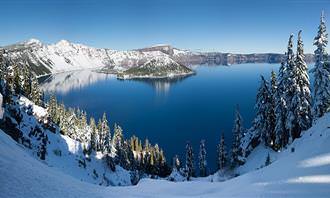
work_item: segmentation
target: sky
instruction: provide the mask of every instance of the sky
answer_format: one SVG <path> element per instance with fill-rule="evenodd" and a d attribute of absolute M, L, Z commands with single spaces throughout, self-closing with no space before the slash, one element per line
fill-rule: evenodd
<path fill-rule="evenodd" d="M 160 44 L 170 44 L 178 48 L 188 49 L 198 51 L 214 51 L 238 53 L 263 53 L 268 52 L 283 53 L 286 48 L 288 38 L 291 33 L 297 34 L 301 28 L 305 47 L 305 52 L 309 53 L 314 52 L 313 39 L 317 31 L 321 11 L 324 10 L 327 22 L 330 31 L 330 0 L 276 0 L 272 1 L 262 0 L 229 0 L 225 1 L 219 0 L 120 0 L 113 1 L 91 0 L 0 0 L 0 46 L 11 44 L 31 38 L 35 38 L 47 43 L 55 43 L 62 39 L 97 47 L 121 50 L 134 49 Z"/>

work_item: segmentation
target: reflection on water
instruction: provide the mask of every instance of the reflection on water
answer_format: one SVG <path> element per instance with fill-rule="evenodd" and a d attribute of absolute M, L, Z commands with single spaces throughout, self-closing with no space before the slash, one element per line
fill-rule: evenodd
<path fill-rule="evenodd" d="M 80 71 L 75 71 L 56 74 L 48 77 L 42 80 L 41 84 L 41 88 L 46 92 L 50 93 L 51 92 L 55 92 L 65 94 L 73 90 L 80 89 L 100 81 L 111 79 L 115 79 L 117 77 L 112 74 L 107 74 L 95 72 L 91 70 L 78 70 Z M 180 82 L 189 77 L 190 76 L 178 76 L 180 77 L 166 78 L 156 78 L 150 79 L 144 78 L 125 80 L 126 81 L 133 81 L 145 83 L 151 86 L 155 89 L 157 96 L 163 97 L 167 95 L 172 85 Z"/>
<path fill-rule="evenodd" d="M 109 78 L 114 78 L 114 75 L 109 74 L 103 74 L 91 71 L 92 70 L 78 70 L 80 71 L 75 71 L 56 74 L 50 76 L 42 82 L 41 83 L 41 87 L 43 91 L 48 92 L 56 92 L 60 93 L 65 94 L 71 91 L 71 90 L 80 89 L 87 86 L 102 80 L 105 80 Z"/>
<path fill-rule="evenodd" d="M 168 93 L 172 85 L 179 83 L 184 80 L 188 78 L 193 75 L 186 75 L 184 76 L 180 76 L 168 78 L 142 78 L 132 79 L 129 81 L 141 82 L 147 84 L 151 86 L 155 89 L 157 95 L 160 96 L 167 96 Z"/>

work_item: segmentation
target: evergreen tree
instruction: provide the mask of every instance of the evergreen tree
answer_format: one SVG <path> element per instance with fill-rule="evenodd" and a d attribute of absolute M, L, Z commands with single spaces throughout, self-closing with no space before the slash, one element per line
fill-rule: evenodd
<path fill-rule="evenodd" d="M 294 96 L 291 104 L 295 104 L 295 105 L 291 107 L 294 108 L 298 127 L 294 134 L 292 134 L 294 140 L 294 138 L 296 138 L 300 137 L 300 134 L 302 130 L 306 130 L 311 127 L 312 122 L 311 113 L 311 100 L 310 85 L 308 73 L 308 69 L 307 65 L 304 60 L 303 41 L 302 43 L 301 35 L 301 31 L 299 31 L 298 35 L 298 39 L 297 46 L 295 74 L 298 87 L 297 88 L 296 93 Z"/>
<path fill-rule="evenodd" d="M 284 93 L 286 89 L 286 67 L 284 63 L 282 61 L 279 71 L 277 86 L 275 97 L 275 132 L 274 132 L 276 137 L 275 144 L 276 147 L 281 148 L 285 147 L 288 143 L 289 139 L 289 134 L 286 129 L 285 125 L 286 121 L 286 110 L 287 112 L 286 102 L 285 98 Z"/>
<path fill-rule="evenodd" d="M 14 74 L 13 72 L 14 88 L 15 94 L 21 94 L 22 90 L 21 75 L 21 73 L 19 67 L 16 65 L 14 65 L 13 70 Z"/>
<path fill-rule="evenodd" d="M 119 125 L 115 124 L 114 130 L 114 134 L 112 140 L 112 146 L 111 153 L 115 158 L 115 162 L 118 164 L 122 164 L 125 159 L 125 154 L 123 150 L 124 139 L 122 131 L 122 129 Z"/>
<path fill-rule="evenodd" d="M 293 98 L 297 93 L 298 88 L 297 79 L 295 59 L 293 51 L 293 34 L 291 34 L 288 43 L 288 50 L 286 54 L 286 71 L 285 82 L 286 84 L 284 92 L 284 97 L 286 104 L 287 109 L 286 113 L 286 121 L 285 125 L 286 129 L 289 133 L 289 141 L 292 141 L 292 134 L 295 134 L 298 129 L 297 122 L 297 118 L 295 114 L 295 103 L 293 100 Z"/>
<path fill-rule="evenodd" d="M 223 171 L 225 169 L 227 161 L 227 156 L 226 152 L 225 143 L 224 134 L 222 133 L 221 137 L 220 142 L 217 147 L 217 169 L 221 171 Z"/>
<path fill-rule="evenodd" d="M 173 158 L 172 165 L 172 169 L 175 170 L 180 170 L 181 165 L 178 155 L 175 155 Z"/>
<path fill-rule="evenodd" d="M 315 65 L 312 71 L 314 75 L 314 81 L 313 104 L 313 112 L 314 118 L 318 118 L 322 116 L 329 111 L 330 105 L 330 65 L 327 59 L 328 56 L 326 51 L 326 47 L 328 43 L 328 35 L 326 32 L 326 28 L 324 16 L 323 11 L 322 13 L 317 35 L 314 39 L 314 45 L 318 48 L 314 51 L 315 57 Z"/>
<path fill-rule="evenodd" d="M 90 132 L 91 130 L 90 135 L 91 133 L 90 141 L 91 139 L 90 148 L 91 150 L 96 151 L 97 149 L 97 138 L 98 140 L 97 133 L 98 133 L 97 131 L 96 122 L 95 124 L 95 120 L 92 116 L 90 119 Z"/>
<path fill-rule="evenodd" d="M 236 110 L 235 117 L 233 132 L 233 143 L 231 155 L 231 166 L 234 167 L 235 167 L 241 163 L 241 161 L 239 158 L 243 153 L 242 154 L 241 144 L 241 140 L 243 133 L 242 121 L 242 117 L 240 113 L 239 112 L 238 105 Z"/>
<path fill-rule="evenodd" d="M 239 108 L 237 107 L 235 115 L 235 118 L 233 132 L 233 142 L 231 156 L 231 164 L 232 168 L 233 168 L 241 164 L 242 162 L 240 158 L 241 157 L 243 156 L 243 151 L 241 147 L 241 139 L 243 135 L 242 117 L 241 116 L 239 112 Z"/>
<path fill-rule="evenodd" d="M 55 120 L 57 112 L 57 103 L 56 98 L 54 94 L 51 94 L 50 99 L 48 103 L 48 107 L 47 112 L 48 112 L 51 119 L 55 122 Z"/>
<path fill-rule="evenodd" d="M 207 172 L 207 164 L 206 155 L 205 140 L 201 140 L 200 144 L 199 159 L 199 164 L 200 176 L 202 177 L 206 177 L 208 173 Z"/>
<path fill-rule="evenodd" d="M 31 74 L 29 70 L 29 69 L 25 63 L 22 68 L 23 83 L 22 88 L 24 90 L 22 90 L 25 96 L 29 96 L 31 93 Z"/>
<path fill-rule="evenodd" d="M 193 151 L 192 147 L 189 142 L 187 142 L 186 147 L 186 165 L 185 169 L 187 180 L 190 180 L 191 177 L 195 176 L 194 163 L 194 158 Z"/>
<path fill-rule="evenodd" d="M 86 129 L 87 123 L 87 115 L 85 111 L 82 111 L 80 117 L 80 128 L 82 129 Z"/>
<path fill-rule="evenodd" d="M 36 77 L 33 74 L 31 81 L 31 90 L 30 97 L 35 104 L 38 105 L 42 105 L 42 99 L 41 101 L 42 95 L 42 94 L 39 88 L 39 85 Z"/>
<path fill-rule="evenodd" d="M 274 106 L 272 96 L 271 88 L 269 88 L 268 82 L 265 80 L 263 76 L 261 76 L 261 84 L 257 94 L 257 101 L 255 107 L 257 113 L 256 117 L 254 121 L 254 128 L 257 132 L 262 138 L 266 146 L 272 146 L 275 139 L 274 131 L 275 125 L 275 121 Z"/>
<path fill-rule="evenodd" d="M 106 118 L 107 117 L 103 117 L 103 121 L 102 121 L 105 138 L 104 136 L 104 147 L 103 152 L 110 152 L 111 148 L 111 133 L 109 125 L 108 127 L 108 122 Z"/>

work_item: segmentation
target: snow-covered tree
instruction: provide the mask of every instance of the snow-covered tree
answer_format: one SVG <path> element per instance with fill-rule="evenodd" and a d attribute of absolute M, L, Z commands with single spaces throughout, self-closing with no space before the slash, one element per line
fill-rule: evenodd
<path fill-rule="evenodd" d="M 33 75 L 31 81 L 31 90 L 30 97 L 34 103 L 38 105 L 42 105 L 42 94 L 39 87 L 39 84 L 36 77 L 34 76 L 36 75 Z"/>
<path fill-rule="evenodd" d="M 257 98 L 255 107 L 256 111 L 256 117 L 254 121 L 254 128 L 259 135 L 260 136 L 261 136 L 266 146 L 272 146 L 275 139 L 274 131 L 275 125 L 275 120 L 274 107 L 271 89 L 269 86 L 268 82 L 265 80 L 263 76 L 261 76 L 261 82 L 260 87 L 257 94 Z"/>
<path fill-rule="evenodd" d="M 190 142 L 187 142 L 186 147 L 186 165 L 185 169 L 187 180 L 190 180 L 191 177 L 195 176 L 194 163 L 194 159 L 193 150 L 191 145 Z"/>
<path fill-rule="evenodd" d="M 121 164 L 124 163 L 125 159 L 125 153 L 123 148 L 124 144 L 124 140 L 122 128 L 119 125 L 115 124 L 114 129 L 114 134 L 112 140 L 111 154 L 113 155 L 117 164 Z"/>
<path fill-rule="evenodd" d="M 51 119 L 55 122 L 55 120 L 57 112 L 57 103 L 56 98 L 54 94 L 51 94 L 48 104 L 48 106 L 47 111 Z"/>
<path fill-rule="evenodd" d="M 298 92 L 299 87 L 297 81 L 296 63 L 294 54 L 293 49 L 293 34 L 291 34 L 288 42 L 288 46 L 286 56 L 286 76 L 284 76 L 285 84 L 286 82 L 284 93 L 284 97 L 286 104 L 287 109 L 286 110 L 286 124 L 285 122 L 286 129 L 289 133 L 290 136 L 289 141 L 292 141 L 292 134 L 295 134 L 298 129 L 297 122 L 297 117 L 295 113 L 295 107 L 296 103 L 297 102 L 293 101 L 293 98 Z"/>
<path fill-rule="evenodd" d="M 100 130 L 102 134 L 102 138 L 101 143 L 102 141 L 101 146 L 102 144 L 101 151 L 104 152 L 109 152 L 111 147 L 111 135 L 110 128 L 108 124 L 107 117 L 106 119 L 106 115 L 104 112 L 102 119 L 101 129 Z"/>
<path fill-rule="evenodd" d="M 223 171 L 225 169 L 227 161 L 227 157 L 225 143 L 224 134 L 222 133 L 220 141 L 217 147 L 217 168 L 219 171 Z"/>
<path fill-rule="evenodd" d="M 287 62 L 287 66 L 288 72 L 287 79 L 288 85 L 285 93 L 287 106 L 287 112 L 286 127 L 292 140 L 299 137 L 302 130 L 308 129 L 311 125 L 311 99 L 309 85 L 309 79 L 308 75 L 307 66 L 304 60 L 303 47 L 303 43 L 301 37 L 301 30 L 298 35 L 297 50 L 297 54 L 294 60 L 294 63 L 292 63 L 292 57 L 288 55 Z M 288 54 L 291 49 L 292 45 L 290 36 Z"/>
<path fill-rule="evenodd" d="M 181 165 L 180 160 L 178 156 L 179 155 L 175 155 L 173 158 L 172 165 L 172 169 L 175 170 L 180 170 Z"/>
<path fill-rule="evenodd" d="M 22 90 L 25 96 L 29 96 L 29 95 L 31 92 L 31 71 L 30 73 L 29 69 L 25 63 L 22 67 Z"/>
<path fill-rule="evenodd" d="M 14 87 L 14 90 L 16 94 L 21 94 L 22 92 L 22 84 L 21 73 L 20 69 L 18 65 L 14 65 L 13 70 L 14 74 L 13 72 Z"/>
<path fill-rule="evenodd" d="M 286 65 L 282 61 L 279 71 L 278 79 L 277 83 L 277 87 L 275 95 L 275 137 L 276 135 L 275 146 L 278 148 L 284 147 L 288 144 L 289 138 L 289 134 L 285 127 L 286 119 L 286 110 L 287 112 L 286 102 L 284 94 L 286 89 L 287 84 L 286 83 Z"/>
<path fill-rule="evenodd" d="M 295 115 L 297 120 L 298 128 L 295 132 L 296 133 L 292 134 L 293 138 L 297 138 L 300 137 L 300 134 L 302 130 L 306 130 L 311 127 L 312 122 L 311 111 L 311 98 L 310 85 L 308 73 L 308 69 L 307 65 L 304 60 L 303 42 L 302 41 L 301 35 L 301 31 L 299 31 L 298 36 L 297 46 L 296 61 L 295 74 L 296 80 L 298 87 L 294 96 L 291 104 L 294 104 L 295 110 Z"/>
<path fill-rule="evenodd" d="M 98 150 L 97 149 L 98 137 L 98 132 L 97 127 L 95 121 L 96 120 L 92 117 L 91 116 L 89 124 L 90 126 L 90 132 L 91 130 L 90 135 L 91 133 L 90 142 L 91 140 L 90 145 L 90 149 L 94 151 Z"/>
<path fill-rule="evenodd" d="M 320 24 L 318 28 L 318 32 L 316 37 L 314 39 L 314 45 L 318 48 L 314 51 L 315 57 L 315 65 L 312 71 L 314 75 L 314 81 L 313 104 L 313 113 L 315 119 L 322 116 L 329 111 L 330 103 L 330 65 L 327 59 L 328 56 L 326 51 L 326 47 L 328 43 L 328 35 L 326 32 L 326 28 L 324 15 L 322 11 L 321 17 Z"/>
<path fill-rule="evenodd" d="M 200 144 L 199 159 L 199 166 L 200 176 L 203 177 L 207 176 L 208 172 L 207 174 L 207 162 L 206 155 L 205 140 L 201 140 Z"/>
<path fill-rule="evenodd" d="M 241 147 L 241 138 L 243 137 L 244 133 L 242 118 L 239 112 L 239 108 L 237 107 L 235 114 L 235 118 L 233 130 L 233 141 L 231 155 L 231 164 L 232 168 L 237 166 L 241 164 L 243 160 L 239 159 L 243 156 L 243 151 Z"/>

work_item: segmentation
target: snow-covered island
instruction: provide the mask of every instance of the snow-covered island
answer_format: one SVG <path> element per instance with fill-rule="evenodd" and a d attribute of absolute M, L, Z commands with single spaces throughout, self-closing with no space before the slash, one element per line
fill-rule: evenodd
<path fill-rule="evenodd" d="M 133 67 L 129 69 L 119 73 L 117 75 L 119 79 L 123 79 L 144 78 L 171 78 L 181 76 L 191 75 L 195 73 L 194 72 L 193 70 L 183 65 L 176 62 L 170 58 L 168 57 L 165 57 L 161 58 L 154 58 L 141 65 L 137 67 Z"/>

